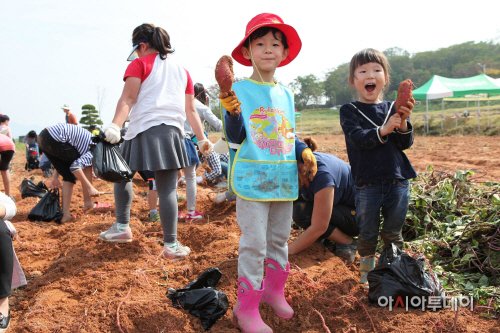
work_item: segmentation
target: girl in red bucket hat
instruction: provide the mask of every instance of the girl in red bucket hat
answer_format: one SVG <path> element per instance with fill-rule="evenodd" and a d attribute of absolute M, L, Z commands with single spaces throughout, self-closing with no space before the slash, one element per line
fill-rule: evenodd
<path fill-rule="evenodd" d="M 295 136 L 295 117 L 294 96 L 291 90 L 278 84 L 274 79 L 276 69 L 289 63 L 297 56 L 301 48 L 301 41 L 295 29 L 287 24 L 277 15 L 266 13 L 255 16 L 248 24 L 244 38 L 233 51 L 232 55 L 236 61 L 247 66 L 254 66 L 251 77 L 232 85 L 234 94 L 223 93 L 219 96 L 223 108 L 225 136 L 230 149 L 229 191 L 237 195 L 236 203 L 237 221 L 242 233 L 240 240 L 238 266 L 238 299 L 233 309 L 232 322 L 244 332 L 272 332 L 271 328 L 262 321 L 259 311 L 260 301 L 270 305 L 278 316 L 287 319 L 293 318 L 294 312 L 284 297 L 284 290 L 289 271 L 287 242 L 290 234 L 293 203 L 298 194 L 298 181 L 297 160 L 306 164 L 313 177 L 317 169 L 315 159 L 310 149 Z M 240 106 L 241 114 L 235 106 Z"/>

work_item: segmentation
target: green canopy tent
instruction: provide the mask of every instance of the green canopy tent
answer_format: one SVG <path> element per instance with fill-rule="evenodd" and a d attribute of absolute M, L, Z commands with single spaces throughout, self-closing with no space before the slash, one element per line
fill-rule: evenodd
<path fill-rule="evenodd" d="M 416 100 L 426 100 L 427 126 L 427 134 L 429 130 L 428 100 L 450 97 L 461 97 L 474 94 L 496 94 L 500 93 L 500 83 L 496 80 L 484 74 L 481 74 L 473 77 L 459 79 L 447 78 L 435 75 L 426 83 L 418 89 L 413 90 L 413 95 Z"/>

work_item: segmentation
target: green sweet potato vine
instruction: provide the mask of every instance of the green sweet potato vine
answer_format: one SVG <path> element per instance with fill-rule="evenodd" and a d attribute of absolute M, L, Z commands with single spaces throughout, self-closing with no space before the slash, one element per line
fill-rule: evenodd
<path fill-rule="evenodd" d="M 500 299 L 500 185 L 496 182 L 481 182 L 472 170 L 464 171 L 457 171 L 454 175 L 428 167 L 428 172 L 422 173 L 411 182 L 411 197 L 405 225 L 402 232 L 408 252 L 419 252 L 424 254 L 431 264 L 432 270 L 437 273 L 443 286 L 452 294 L 472 295 L 481 306 L 494 310 L 494 315 L 498 315 Z"/>

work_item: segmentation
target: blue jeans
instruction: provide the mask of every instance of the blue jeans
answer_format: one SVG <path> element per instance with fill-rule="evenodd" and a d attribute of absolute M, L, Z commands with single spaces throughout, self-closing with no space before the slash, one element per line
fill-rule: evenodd
<path fill-rule="evenodd" d="M 358 240 L 358 251 L 361 256 L 375 255 L 378 239 L 379 231 L 385 246 L 389 245 L 391 242 L 402 249 L 403 245 L 402 231 L 405 221 L 410 195 L 409 180 L 388 180 L 381 183 L 365 185 L 361 187 L 356 187 L 356 197 L 355 195 L 357 223 L 360 230 Z M 380 209 L 382 208 L 383 223 L 382 230 L 380 230 Z"/>
<path fill-rule="evenodd" d="M 222 173 L 222 174 L 227 180 L 228 172 L 228 163 L 224 162 L 225 161 L 220 161 Z"/>

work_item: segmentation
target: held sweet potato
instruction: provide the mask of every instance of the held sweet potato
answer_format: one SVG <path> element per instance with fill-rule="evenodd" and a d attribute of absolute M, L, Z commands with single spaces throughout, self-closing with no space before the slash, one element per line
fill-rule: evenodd
<path fill-rule="evenodd" d="M 400 114 L 401 116 L 400 108 L 401 106 L 408 107 L 407 102 L 409 101 L 413 103 L 414 105 L 415 101 L 413 98 L 412 89 L 413 91 L 413 84 L 411 80 L 412 79 L 406 79 L 400 83 L 397 94 L 397 98 L 395 102 L 395 104 L 396 112 Z"/>
<path fill-rule="evenodd" d="M 234 82 L 233 61 L 230 56 L 224 55 L 218 60 L 215 71 L 215 77 L 219 85 L 221 93 L 219 97 L 222 101 L 223 107 L 229 112 L 233 114 L 239 114 L 241 111 L 240 105 L 242 104 L 238 100 L 236 94 L 232 89 L 232 85 Z"/>
<path fill-rule="evenodd" d="M 215 71 L 215 77 L 219 85 L 221 93 L 227 92 L 228 94 L 232 89 L 232 85 L 234 81 L 233 62 L 232 57 L 225 55 L 218 60 Z"/>

